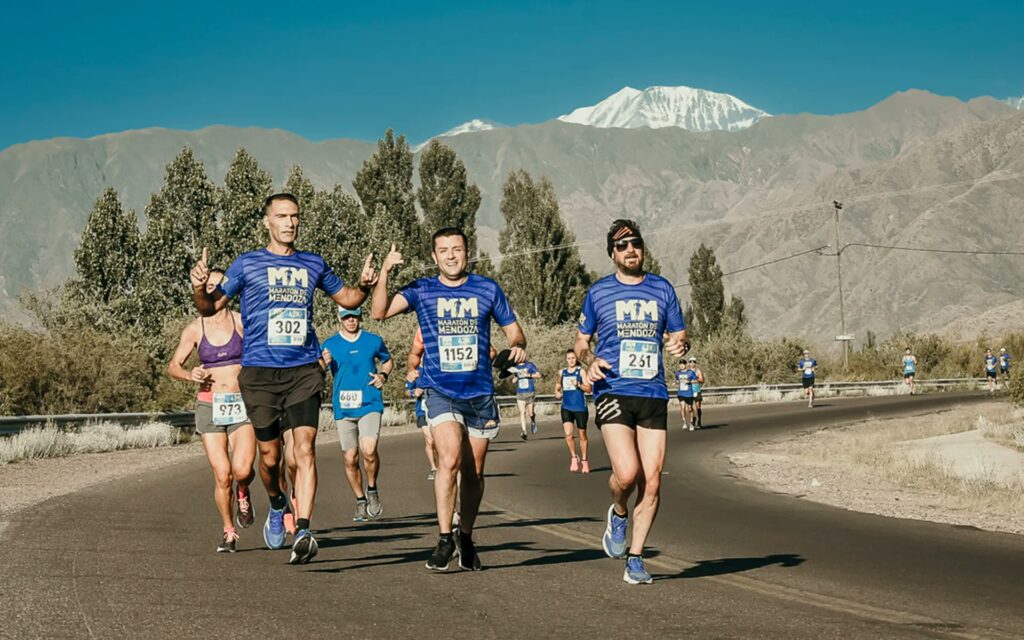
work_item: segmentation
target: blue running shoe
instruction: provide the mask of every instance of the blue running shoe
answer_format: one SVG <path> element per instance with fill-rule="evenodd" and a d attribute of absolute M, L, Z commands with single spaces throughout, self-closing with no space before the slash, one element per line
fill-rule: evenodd
<path fill-rule="evenodd" d="M 310 532 L 306 529 L 301 529 L 295 534 L 289 564 L 295 565 L 308 563 L 318 552 L 318 545 Z"/>
<path fill-rule="evenodd" d="M 623 576 L 624 583 L 633 584 L 651 584 L 654 578 L 646 571 L 642 558 L 638 556 L 632 556 L 628 558 Z"/>
<path fill-rule="evenodd" d="M 621 558 L 625 556 L 627 550 L 626 535 L 626 531 L 628 523 L 628 517 L 624 518 L 617 515 L 614 510 L 614 505 L 609 507 L 607 518 L 607 526 L 602 541 L 603 547 L 606 554 L 612 558 Z"/>
<path fill-rule="evenodd" d="M 276 510 L 269 506 L 267 518 L 264 525 L 263 532 L 266 547 L 272 550 L 281 549 L 285 544 L 286 533 L 284 525 L 284 519 L 285 509 Z"/>

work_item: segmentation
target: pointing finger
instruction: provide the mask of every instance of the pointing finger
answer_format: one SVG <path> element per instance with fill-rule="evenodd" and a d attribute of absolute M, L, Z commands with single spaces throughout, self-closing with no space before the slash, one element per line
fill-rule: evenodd
<path fill-rule="evenodd" d="M 366 269 L 370 268 L 372 264 L 373 254 L 374 253 L 370 253 L 366 258 L 364 264 L 364 269 Z"/>
<path fill-rule="evenodd" d="M 396 243 L 392 243 L 391 252 L 391 253 L 395 253 L 397 250 L 397 248 Z"/>
<path fill-rule="evenodd" d="M 205 246 L 202 250 L 202 255 L 201 260 L 203 264 L 206 264 L 208 260 L 208 250 Z"/>

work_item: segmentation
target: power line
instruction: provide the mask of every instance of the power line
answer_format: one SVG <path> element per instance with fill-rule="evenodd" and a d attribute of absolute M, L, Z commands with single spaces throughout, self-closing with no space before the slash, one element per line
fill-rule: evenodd
<path fill-rule="evenodd" d="M 1024 251 L 1005 251 L 977 250 L 960 250 L 888 245 L 883 245 L 867 243 L 847 243 L 840 249 L 839 253 L 850 247 L 861 247 L 918 252 L 973 255 L 995 255 L 1018 256 L 1024 256 Z M 835 252 L 827 255 L 835 256 Z"/>
<path fill-rule="evenodd" d="M 792 254 L 758 264 L 745 267 L 729 272 L 723 273 L 721 277 L 725 277 L 767 266 L 792 259 L 812 253 L 817 253 L 821 255 L 821 250 L 831 247 L 828 245 L 823 245 L 823 246 Z M 676 289 L 691 286 L 690 282 L 675 286 Z"/>

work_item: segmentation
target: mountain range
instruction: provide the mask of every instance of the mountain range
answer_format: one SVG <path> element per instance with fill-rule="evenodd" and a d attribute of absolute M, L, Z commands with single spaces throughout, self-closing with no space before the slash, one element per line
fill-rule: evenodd
<path fill-rule="evenodd" d="M 684 284 L 689 256 L 701 241 L 714 248 L 726 273 L 770 261 L 778 262 L 727 277 L 727 292 L 743 297 L 755 336 L 795 335 L 818 341 L 830 340 L 839 327 L 834 258 L 806 251 L 833 243 L 832 200 L 842 200 L 842 243 L 958 250 L 1016 250 L 1024 225 L 1024 113 L 990 97 L 965 102 L 920 91 L 898 93 L 864 111 L 833 116 L 761 114 L 753 125 L 736 130 L 693 131 L 680 127 L 582 125 L 560 119 L 540 124 L 463 132 L 444 139 L 463 159 L 484 197 L 478 217 L 482 245 L 493 252 L 502 220 L 498 210 L 502 183 L 510 171 L 521 168 L 553 180 L 564 216 L 580 242 L 584 259 L 594 270 L 607 271 L 602 232 L 613 217 L 626 216 L 639 220 L 667 275 Z M 313 182 L 322 187 L 339 183 L 349 190 L 357 168 L 374 150 L 370 143 L 348 140 L 312 142 L 286 131 L 218 126 L 191 132 L 151 129 L 80 139 L 62 138 L 15 145 L 0 152 L 0 281 L 8 315 L 13 312 L 10 300 L 22 288 L 61 283 L 72 271 L 72 252 L 92 203 L 106 185 L 115 187 L 126 205 L 141 213 L 150 193 L 160 188 L 164 166 L 185 144 L 193 148 L 214 181 L 221 181 L 236 148 L 246 147 L 281 184 L 291 164 L 300 164 Z M 1024 273 L 1021 257 L 922 252 L 850 246 L 842 255 L 848 329 L 862 339 L 868 329 L 884 336 L 898 330 L 948 330 L 968 335 L 982 330 L 971 319 L 983 314 L 1014 324 Z M 600 116 L 600 122 L 628 122 Z"/>

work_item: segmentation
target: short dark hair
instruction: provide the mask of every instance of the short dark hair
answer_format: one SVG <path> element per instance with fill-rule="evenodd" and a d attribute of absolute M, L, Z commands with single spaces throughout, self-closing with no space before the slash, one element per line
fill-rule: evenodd
<path fill-rule="evenodd" d="M 283 200 L 291 202 L 297 207 L 301 208 L 298 198 L 293 194 L 285 192 L 279 192 L 281 193 L 270 194 L 265 200 L 263 206 L 263 211 L 264 215 L 268 215 L 271 204 L 276 201 Z"/>
<path fill-rule="evenodd" d="M 613 251 L 613 246 L 616 241 L 624 237 L 633 236 L 642 240 L 642 237 L 639 226 L 636 222 L 630 219 L 617 219 L 612 224 L 607 234 L 607 252 L 610 257 Z"/>
<path fill-rule="evenodd" d="M 566 350 L 565 354 L 567 355 L 571 353 L 575 355 L 575 353 L 574 349 L 570 348 Z"/>
<path fill-rule="evenodd" d="M 432 246 L 432 250 L 436 248 L 436 240 L 443 237 L 460 236 L 465 244 L 468 251 L 468 239 L 464 231 L 458 227 L 445 227 L 436 231 L 432 236 L 431 244 Z"/>

